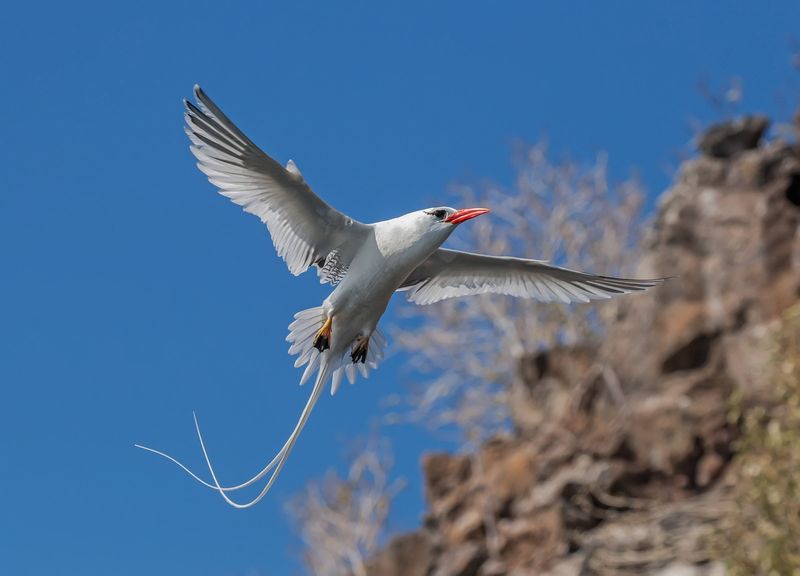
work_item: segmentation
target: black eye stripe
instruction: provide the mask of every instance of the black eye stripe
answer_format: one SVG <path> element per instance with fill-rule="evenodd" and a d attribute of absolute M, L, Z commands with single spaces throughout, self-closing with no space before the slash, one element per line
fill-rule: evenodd
<path fill-rule="evenodd" d="M 448 215 L 447 210 L 443 209 L 439 209 L 435 210 L 427 211 L 425 213 L 434 217 L 440 220 L 444 220 L 447 216 Z"/>

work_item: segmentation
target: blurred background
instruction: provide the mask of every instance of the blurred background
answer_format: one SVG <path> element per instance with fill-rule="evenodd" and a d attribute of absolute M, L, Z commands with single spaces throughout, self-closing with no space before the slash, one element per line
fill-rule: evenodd
<path fill-rule="evenodd" d="M 233 6 L 199 1 L 162 3 L 19 3 L 6 7 L 0 25 L 3 193 L 0 197 L 0 489 L 0 574 L 382 575 L 623 574 L 798 574 L 800 570 L 800 117 L 800 7 L 796 2 L 559 4 L 454 2 L 239 3 Z M 319 304 L 328 293 L 311 273 L 294 279 L 275 254 L 264 226 L 217 194 L 195 167 L 182 128 L 182 104 L 198 82 L 259 146 L 280 161 L 295 160 L 316 192 L 355 219 L 373 222 L 426 206 L 485 204 L 494 211 L 452 237 L 449 246 L 541 258 L 598 273 L 675 277 L 654 291 L 598 305 L 566 307 L 491 297 L 447 301 L 419 309 L 398 297 L 382 320 L 392 354 L 370 378 L 321 400 L 273 491 L 254 510 L 238 511 L 167 463 L 132 447 L 135 441 L 160 448 L 203 470 L 190 413 L 196 409 L 223 484 L 249 478 L 282 446 L 307 398 L 283 341 L 294 312 Z"/>

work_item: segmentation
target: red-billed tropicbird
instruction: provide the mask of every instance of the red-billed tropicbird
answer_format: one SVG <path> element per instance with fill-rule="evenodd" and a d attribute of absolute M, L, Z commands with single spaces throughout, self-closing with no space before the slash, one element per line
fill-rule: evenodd
<path fill-rule="evenodd" d="M 186 129 L 198 166 L 223 195 L 261 219 L 267 227 L 279 256 L 284 259 L 291 273 L 297 276 L 314 265 L 321 283 L 328 283 L 336 287 L 320 306 L 298 312 L 289 327 L 290 354 L 298 354 L 295 367 L 306 366 L 300 381 L 301 385 L 317 372 L 311 395 L 291 435 L 272 461 L 252 479 L 235 486 L 221 487 L 211 464 L 195 419 L 195 425 L 213 482 L 204 481 L 173 457 L 151 448 L 136 445 L 172 460 L 201 483 L 220 492 L 225 501 L 236 508 L 246 508 L 258 503 L 272 486 L 329 378 L 333 395 L 345 375 L 352 384 L 358 371 L 364 377 L 381 362 L 386 341 L 376 327 L 394 292 L 406 290 L 410 301 L 424 305 L 448 298 L 489 293 L 531 298 L 541 301 L 583 302 L 646 289 L 660 283 L 662 279 L 635 280 L 593 275 L 550 265 L 543 261 L 468 253 L 440 247 L 459 224 L 490 211 L 485 208 L 455 209 L 443 206 L 420 210 L 374 224 L 360 223 L 330 206 L 310 189 L 294 162 L 290 160 L 285 168 L 266 154 L 235 126 L 197 85 L 194 89 L 197 105 L 184 100 Z M 271 472 L 266 485 L 253 500 L 241 504 L 230 499 L 227 493 L 252 485 Z"/>

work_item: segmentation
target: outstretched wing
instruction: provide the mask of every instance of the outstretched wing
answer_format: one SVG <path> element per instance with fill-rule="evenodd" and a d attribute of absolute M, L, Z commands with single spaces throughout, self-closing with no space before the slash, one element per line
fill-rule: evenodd
<path fill-rule="evenodd" d="M 644 290 L 661 283 L 663 279 L 635 280 L 593 275 L 550 265 L 543 261 L 509 257 L 498 257 L 439 248 L 410 275 L 400 289 L 410 291 L 409 300 L 422 305 L 430 304 L 447 298 L 489 293 L 531 298 L 544 302 L 559 301 L 566 303 L 605 299 L 621 294 Z"/>
<path fill-rule="evenodd" d="M 198 160 L 198 168 L 207 175 L 210 182 L 219 188 L 220 193 L 261 219 L 267 227 L 279 256 L 284 259 L 291 273 L 297 275 L 316 264 L 321 282 L 337 283 L 344 275 L 356 250 L 369 233 L 370 227 L 342 214 L 314 194 L 292 161 L 285 168 L 262 151 L 240 130 L 234 125 L 199 87 L 195 86 L 194 90 L 197 106 L 185 100 L 186 132 L 191 141 L 191 150 Z"/>

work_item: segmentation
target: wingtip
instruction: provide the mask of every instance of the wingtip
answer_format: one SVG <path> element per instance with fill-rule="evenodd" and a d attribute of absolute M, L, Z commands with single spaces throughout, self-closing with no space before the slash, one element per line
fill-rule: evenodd
<path fill-rule="evenodd" d="M 184 99 L 185 111 L 185 115 L 190 117 L 193 115 L 201 115 L 202 111 L 193 103 L 189 99 Z"/>
<path fill-rule="evenodd" d="M 302 175 L 296 163 L 291 159 L 286 163 L 286 170 L 291 174 L 297 178 L 302 179 Z"/>
<path fill-rule="evenodd" d="M 210 99 L 204 91 L 199 84 L 195 84 L 193 91 L 195 99 L 201 107 L 203 106 L 207 106 L 210 100 Z"/>

